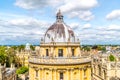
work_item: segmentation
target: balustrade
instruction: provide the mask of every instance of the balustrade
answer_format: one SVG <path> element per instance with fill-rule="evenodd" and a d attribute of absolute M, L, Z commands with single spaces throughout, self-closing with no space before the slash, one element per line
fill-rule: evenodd
<path fill-rule="evenodd" d="M 80 63 L 89 62 L 92 60 L 88 57 L 84 58 L 86 57 L 80 58 L 47 58 L 43 57 L 45 58 L 37 57 L 30 57 L 29 60 L 29 62 L 33 63 L 46 64 L 76 64 Z"/>

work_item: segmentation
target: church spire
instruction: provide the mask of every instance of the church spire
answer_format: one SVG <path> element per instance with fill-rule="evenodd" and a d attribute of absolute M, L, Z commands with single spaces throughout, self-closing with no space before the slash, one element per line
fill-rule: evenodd
<path fill-rule="evenodd" d="M 62 16 L 61 11 L 60 9 L 57 13 L 56 18 L 57 22 L 62 22 L 63 20 L 63 14 Z"/>

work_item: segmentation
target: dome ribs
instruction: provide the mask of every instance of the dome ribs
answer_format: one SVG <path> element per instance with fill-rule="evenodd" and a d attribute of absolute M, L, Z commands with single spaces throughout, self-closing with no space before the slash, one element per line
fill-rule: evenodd
<path fill-rule="evenodd" d="M 69 26 L 64 23 L 62 19 L 63 17 L 61 13 L 62 12 L 58 12 L 56 16 L 57 17 L 57 21 L 52 25 L 49 27 L 45 34 L 44 39 L 45 42 L 53 42 L 51 41 L 58 42 L 75 42 L 75 36 L 73 31 Z"/>

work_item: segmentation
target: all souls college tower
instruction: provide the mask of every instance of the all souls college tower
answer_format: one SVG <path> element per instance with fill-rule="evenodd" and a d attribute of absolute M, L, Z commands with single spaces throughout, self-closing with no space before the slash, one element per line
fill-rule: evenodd
<path fill-rule="evenodd" d="M 41 41 L 40 45 L 37 49 L 36 47 L 36 53 L 32 54 L 29 59 L 29 74 L 30 80 L 91 80 L 91 61 L 89 57 L 81 55 L 80 44 L 80 43 L 79 39 L 77 39 L 73 31 L 69 26 L 64 23 L 63 16 L 60 11 L 56 14 L 56 22 L 48 28 L 46 32 L 45 33 L 43 40 L 42 38 Z"/>

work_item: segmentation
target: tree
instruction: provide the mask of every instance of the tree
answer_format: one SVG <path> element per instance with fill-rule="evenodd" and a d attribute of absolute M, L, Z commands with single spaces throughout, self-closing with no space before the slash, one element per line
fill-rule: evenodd
<path fill-rule="evenodd" d="M 6 63 L 7 68 L 8 67 L 12 64 L 10 63 L 15 63 L 16 61 L 15 62 L 16 58 L 15 51 L 13 47 L 9 47 L 9 48 L 5 46 L 0 46 L 0 63 L 2 64 Z"/>
<path fill-rule="evenodd" d="M 111 61 L 115 61 L 117 59 L 111 54 L 110 53 L 109 60 Z"/>
<path fill-rule="evenodd" d="M 18 50 L 21 51 L 21 50 L 25 50 L 25 45 L 20 45 L 19 47 L 18 45 Z"/>
<path fill-rule="evenodd" d="M 10 47 L 7 51 L 7 61 L 9 64 L 10 67 L 10 64 L 15 63 L 15 57 L 16 59 L 15 51 L 13 47 Z"/>
<path fill-rule="evenodd" d="M 6 62 L 6 56 L 7 58 L 6 54 L 2 53 L 0 53 L 0 63 L 3 64 Z"/>
<path fill-rule="evenodd" d="M 17 50 L 18 47 L 16 46 L 11 46 L 12 49 Z"/>
<path fill-rule="evenodd" d="M 7 48 L 4 46 L 0 46 L 0 63 L 3 64 L 6 62 L 7 54 L 6 55 Z"/>
<path fill-rule="evenodd" d="M 90 51 L 90 47 L 88 46 L 83 46 L 81 49 L 85 51 Z"/>
<path fill-rule="evenodd" d="M 106 51 L 106 47 L 101 45 L 96 45 L 91 48 L 94 49 L 101 51 Z"/>
<path fill-rule="evenodd" d="M 22 74 L 26 73 L 29 69 L 28 67 L 24 66 L 22 67 L 21 67 L 18 69 L 17 69 L 16 73 L 18 74 Z"/>
<path fill-rule="evenodd" d="M 97 50 L 98 49 L 100 51 L 106 51 L 106 48 L 103 46 L 98 46 Z"/>
<path fill-rule="evenodd" d="M 35 49 L 36 48 L 32 45 L 30 45 L 30 49 L 34 51 Z"/>

